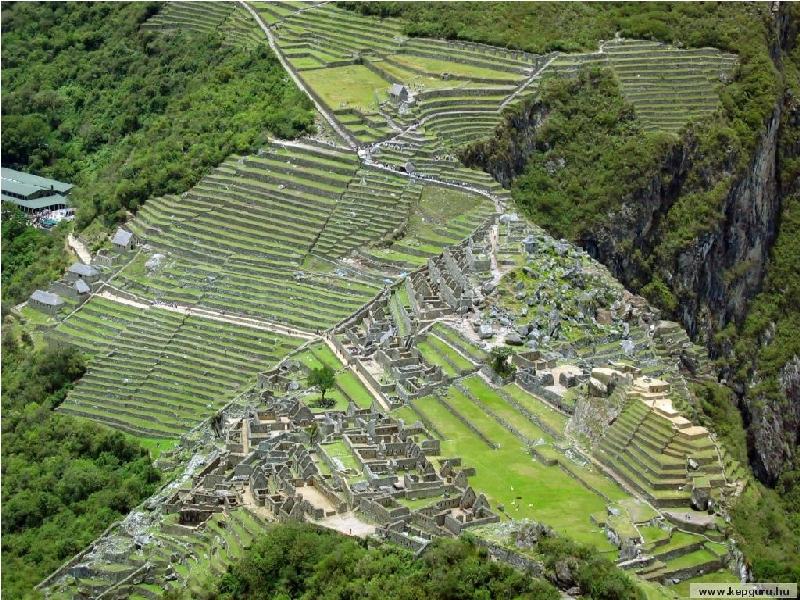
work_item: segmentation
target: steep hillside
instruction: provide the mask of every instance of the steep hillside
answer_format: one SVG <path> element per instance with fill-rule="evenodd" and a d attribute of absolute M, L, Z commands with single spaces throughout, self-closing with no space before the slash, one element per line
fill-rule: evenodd
<path fill-rule="evenodd" d="M 495 43 L 539 52 L 559 49 L 596 50 L 602 39 L 643 37 L 706 53 L 711 46 L 736 55 L 739 63 L 732 77 L 718 73 L 721 103 L 715 112 L 687 112 L 680 127 L 663 118 L 688 100 L 704 98 L 696 93 L 700 66 L 691 62 L 676 70 L 653 56 L 648 61 L 656 81 L 671 80 L 680 93 L 669 99 L 661 92 L 648 97 L 642 76 L 619 71 L 610 54 L 557 58 L 568 62 L 573 80 L 545 82 L 542 92 L 508 113 L 492 139 L 467 146 L 460 155 L 467 164 L 484 168 L 511 189 L 518 206 L 553 233 L 576 241 L 611 268 L 630 288 L 641 292 L 684 325 L 696 340 L 704 342 L 717 362 L 720 377 L 733 388 L 747 428 L 751 465 L 761 481 L 777 485 L 791 506 L 798 440 L 797 354 L 797 260 L 798 137 L 797 10 L 794 5 L 744 4 L 664 4 L 572 5 L 569 26 L 553 5 L 459 4 L 447 7 L 404 3 L 366 4 L 349 8 L 398 18 L 408 35 L 433 35 Z M 737 427 L 728 410 L 717 413 L 722 428 Z M 630 80 L 644 91 L 631 93 Z M 661 117 L 662 123 L 653 127 L 653 115 Z"/>
<path fill-rule="evenodd" d="M 164 36 L 140 30 L 140 25 L 157 11 L 158 3 L 16 3 L 2 6 L 2 164 L 76 183 L 73 195 L 79 206 L 78 229 L 88 238 L 105 239 L 106 227 L 136 210 L 151 193 L 182 192 L 233 151 L 248 151 L 271 134 L 291 137 L 314 127 L 310 104 L 284 76 L 284 73 L 261 39 L 261 44 L 232 44 L 214 31 Z M 147 439 L 135 439 L 97 423 L 54 412 L 90 363 L 76 348 L 50 348 L 38 328 L 35 313 L 26 318 L 8 313 L 36 288 L 45 288 L 63 274 L 69 259 L 64 245 L 69 223 L 47 233 L 27 225 L 21 213 L 3 203 L 3 598 L 30 598 L 33 585 L 154 491 L 162 475 L 150 464 L 165 443 Z M 236 338 L 223 381 L 210 386 L 206 380 L 200 394 L 185 394 L 158 414 L 156 427 L 147 419 L 135 418 L 140 428 L 128 427 L 126 432 L 170 429 L 176 419 L 192 419 L 235 392 L 237 386 L 255 369 L 254 361 L 268 359 L 271 351 L 286 352 L 261 334 L 256 352 L 238 327 L 197 328 L 198 320 L 186 319 L 177 339 L 190 339 L 196 329 L 205 337 Z M 125 413 L 101 385 L 123 360 L 81 383 L 75 397 L 85 399 L 72 413 L 98 412 L 96 395 L 99 388 L 106 423 L 119 423 Z M 75 322 L 91 335 L 110 335 L 91 303 Z M 164 364 L 142 378 L 140 393 L 172 365 Z M 172 355 L 183 371 L 186 357 Z M 193 393 L 200 387 L 196 380 L 186 384 Z M 88 344 L 89 354 L 101 346 Z"/>
<path fill-rule="evenodd" d="M 125 214 L 124 230 L 47 289 L 64 297 L 37 296 L 9 312 L 3 346 L 38 362 L 12 364 L 11 380 L 20 387 L 3 424 L 14 424 L 13 486 L 8 497 L 20 566 L 40 567 L 84 546 L 97 527 L 121 519 L 36 586 L 47 598 L 205 596 L 242 597 L 277 564 L 274 591 L 299 597 L 295 568 L 314 597 L 339 587 L 385 597 L 400 580 L 391 573 L 433 565 L 428 596 L 553 596 L 551 587 L 498 565 L 509 562 L 571 594 L 595 598 L 676 598 L 694 581 L 797 580 L 798 537 L 792 476 L 781 477 L 783 500 L 751 478 L 741 416 L 703 348 L 691 342 L 678 317 L 698 339 L 719 344 L 721 326 L 746 314 L 750 297 L 761 288 L 777 307 L 786 288 L 769 283 L 767 254 L 791 273 L 791 251 L 781 251 L 777 201 L 770 196 L 795 142 L 775 124 L 775 150 L 766 149 L 789 44 L 773 33 L 793 31 L 763 6 L 546 4 L 357 5 L 358 10 L 395 15 L 382 20 L 337 6 L 291 1 L 242 3 L 172 2 L 150 8 L 21 9 L 13 14 L 15 115 L 26 116 L 22 40 L 36 36 L 32 21 L 54 33 L 33 45 L 47 50 L 64 35 L 69 52 L 52 60 L 64 69 L 84 57 L 88 68 L 132 53 L 136 59 L 122 77 L 69 73 L 76 90 L 85 84 L 104 116 L 134 85 L 165 87 L 155 108 L 130 91 L 137 128 L 94 153 L 43 128 L 45 142 L 89 158 L 79 186 L 85 237 Z M 339 554 L 333 570 L 321 544 L 313 570 L 264 538 L 272 521 L 311 521 L 352 536 L 374 537 L 406 548 L 386 565 L 349 542 L 342 547 L 383 575 L 378 591 Z M 790 366 L 763 393 L 795 394 L 798 370 Z M 787 342 L 751 360 L 782 367 Z M 9 231 L 25 252 L 17 280 L 33 261 L 25 231 Z M 144 449 L 171 479 L 139 505 L 158 480 Z M 66 543 L 66 537 L 104 504 L 111 509 Z M 56 73 L 44 58 L 34 68 L 49 87 Z M 86 105 L 66 104 L 71 123 L 84 122 Z M 43 533 L 52 533 L 53 553 L 37 561 Z M 682 258 L 707 241 L 707 262 Z M 103 31 L 100 55 L 90 57 L 93 30 Z M 470 533 L 469 549 L 439 541 Z M 575 242 L 558 240 L 514 208 Z M 469 576 L 455 576 L 457 557 L 467 557 Z M 55 167 L 40 143 L 33 155 Z M 314 106 L 315 134 L 288 140 L 311 127 Z M 718 246 L 740 242 L 719 259 Z M 498 575 L 485 595 L 480 581 Z M 653 300 L 629 292 L 618 277 Z M 739 250 L 762 260 L 742 263 Z M 471 41 L 413 37 L 422 33 Z"/>
<path fill-rule="evenodd" d="M 4 127 L 2 149 L 3 165 L 31 171 L 76 184 L 73 194 L 79 205 L 78 227 L 84 229 L 95 219 L 98 230 L 124 218 L 126 211 L 134 211 L 151 195 L 183 192 L 232 152 L 246 152 L 265 140 L 268 132 L 288 139 L 314 127 L 309 101 L 287 79 L 263 40 L 256 44 L 242 33 L 259 31 L 252 21 L 234 22 L 234 14 L 227 20 L 228 29 L 204 28 L 165 37 L 140 26 L 159 9 L 158 3 L 17 3 L 3 8 L 2 109 Z M 231 35 L 243 43 L 230 44 Z"/>
<path fill-rule="evenodd" d="M 508 122 L 494 141 L 470 147 L 462 154 L 469 164 L 483 164 L 506 184 L 515 176 L 515 198 L 526 211 L 557 234 L 578 241 L 626 282 L 681 320 L 693 336 L 707 344 L 713 356 L 719 357 L 721 372 L 743 400 L 742 408 L 752 435 L 752 460 L 758 476 L 772 484 L 793 463 L 798 419 L 795 409 L 780 410 L 786 398 L 778 383 L 778 375 L 800 348 L 780 333 L 792 331 L 793 316 L 787 315 L 775 293 L 756 295 L 775 286 L 773 280 L 791 288 L 794 277 L 779 266 L 793 246 L 792 209 L 797 177 L 796 104 L 790 89 L 797 84 L 793 57 L 796 29 L 788 10 L 773 18 L 770 13 L 759 14 L 738 46 L 742 64 L 734 81 L 723 89 L 721 110 L 697 121 L 676 137 L 645 130 L 636 105 L 625 109 L 623 88 L 615 91 L 610 80 L 603 86 L 587 76 L 574 83 L 552 83 L 547 92 L 521 112 L 507 116 Z M 754 354 L 770 328 L 776 328 L 777 343 Z M 578 148 L 593 147 L 593 154 L 577 156 Z M 582 114 L 584 126 L 578 129 L 572 117 Z M 768 278 L 771 267 L 782 274 Z M 760 388 L 744 391 L 756 382 Z"/>

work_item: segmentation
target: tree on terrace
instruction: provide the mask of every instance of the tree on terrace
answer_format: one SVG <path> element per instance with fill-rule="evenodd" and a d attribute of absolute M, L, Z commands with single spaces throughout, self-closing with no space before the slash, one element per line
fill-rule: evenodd
<path fill-rule="evenodd" d="M 335 380 L 335 371 L 329 366 L 326 365 L 320 368 L 316 368 L 312 370 L 308 378 L 308 384 L 312 387 L 319 387 L 321 394 L 321 400 L 325 402 L 325 395 L 328 390 L 334 386 Z"/>
<path fill-rule="evenodd" d="M 502 377 L 506 377 L 512 374 L 516 368 L 509 360 L 514 351 L 507 347 L 496 347 L 491 350 L 490 357 L 490 365 L 495 372 Z"/>

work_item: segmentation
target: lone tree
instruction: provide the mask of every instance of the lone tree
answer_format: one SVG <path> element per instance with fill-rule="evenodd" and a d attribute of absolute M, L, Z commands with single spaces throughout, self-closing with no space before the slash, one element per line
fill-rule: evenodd
<path fill-rule="evenodd" d="M 514 352 L 508 347 L 496 347 L 491 350 L 490 357 L 490 364 L 492 368 L 499 376 L 504 377 L 510 376 L 515 370 L 515 365 L 508 360 Z"/>
<path fill-rule="evenodd" d="M 308 384 L 312 387 L 318 387 L 321 392 L 321 400 L 325 401 L 325 393 L 335 384 L 335 372 L 331 367 L 326 365 L 320 368 L 316 368 L 312 370 L 308 378 Z"/>

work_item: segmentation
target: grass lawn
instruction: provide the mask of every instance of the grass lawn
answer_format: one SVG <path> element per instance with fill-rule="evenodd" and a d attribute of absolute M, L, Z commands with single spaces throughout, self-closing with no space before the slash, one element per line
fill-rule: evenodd
<path fill-rule="evenodd" d="M 667 566 L 672 569 L 679 569 L 701 564 L 718 559 L 717 555 L 705 548 L 702 548 L 693 552 L 677 557 L 666 562 Z"/>
<path fill-rule="evenodd" d="M 442 323 L 437 323 L 433 328 L 433 332 L 444 338 L 451 344 L 455 346 L 465 354 L 477 362 L 484 362 L 488 356 L 486 352 L 464 337 L 458 332 Z"/>
<path fill-rule="evenodd" d="M 32 326 L 43 325 L 54 325 L 58 322 L 49 315 L 26 305 L 20 311 L 20 313 L 27 323 Z"/>
<path fill-rule="evenodd" d="M 566 423 L 567 418 L 534 396 L 528 393 L 516 384 L 510 384 L 502 388 L 507 393 L 523 407 L 536 417 L 541 420 L 542 424 L 547 426 L 559 433 L 563 433 Z"/>
<path fill-rule="evenodd" d="M 361 469 L 354 455 L 342 440 L 337 440 L 331 443 L 322 445 L 321 447 L 329 457 L 339 459 L 345 468 L 351 469 L 360 473 Z"/>
<path fill-rule="evenodd" d="M 501 418 L 505 420 L 532 441 L 543 439 L 550 443 L 553 438 L 524 415 L 493 390 L 478 376 L 472 376 L 461 381 L 469 392 L 490 410 Z"/>
<path fill-rule="evenodd" d="M 150 452 L 151 460 L 157 460 L 162 453 L 173 449 L 177 444 L 179 440 L 177 439 L 163 439 L 129 436 Z"/>
<path fill-rule="evenodd" d="M 452 79 L 444 80 L 439 77 L 427 76 L 396 65 L 390 64 L 382 60 L 373 61 L 377 66 L 398 79 L 411 88 L 417 90 L 423 90 L 442 89 L 459 88 L 466 85 L 468 82 L 464 80 Z"/>
<path fill-rule="evenodd" d="M 499 504 L 505 504 L 506 514 L 515 519 L 528 518 L 545 522 L 561 533 L 581 542 L 590 544 L 602 551 L 615 550 L 602 531 L 590 522 L 589 517 L 592 513 L 606 510 L 606 502 L 557 467 L 546 467 L 531 457 L 522 443 L 509 432 L 493 435 L 501 447 L 495 450 L 489 449 L 475 434 L 431 397 L 415 400 L 415 406 L 429 418 L 447 439 L 442 442 L 442 456 L 450 457 L 461 456 L 465 465 L 476 467 L 476 475 L 469 479 L 474 488 L 487 494 L 494 509 Z"/>
<path fill-rule="evenodd" d="M 511 82 L 521 79 L 523 75 L 474 66 L 470 64 L 422 57 L 405 54 L 399 54 L 388 57 L 396 62 L 405 66 L 423 70 L 434 75 L 439 75 L 443 73 L 449 73 L 459 78 L 468 79 L 472 77 L 498 79 L 507 79 Z"/>
<path fill-rule="evenodd" d="M 362 65 L 350 65 L 302 72 L 302 77 L 324 101 L 331 109 L 352 108 L 362 111 L 376 110 L 380 102 L 387 100 L 389 83 Z"/>
<path fill-rule="evenodd" d="M 315 406 L 315 402 L 322 398 L 319 393 L 303 398 L 303 402 L 307 405 L 312 412 L 317 413 L 321 413 L 327 411 L 346 411 L 348 404 L 348 399 L 342 392 L 334 388 L 326 392 L 326 399 L 333 399 L 335 402 L 333 406 L 327 407 Z"/>
<path fill-rule="evenodd" d="M 356 375 L 351 371 L 347 370 L 336 375 L 336 383 L 345 394 L 350 397 L 359 408 L 368 408 L 372 405 L 373 397 L 363 385 Z"/>
<path fill-rule="evenodd" d="M 441 368 L 445 375 L 452 377 L 458 374 L 456 370 L 434 349 L 427 339 L 418 343 L 417 348 L 425 361 L 430 365 L 442 367 Z"/>
<path fill-rule="evenodd" d="M 473 364 L 459 353 L 452 347 L 435 336 L 428 335 L 426 341 L 436 352 L 450 360 L 460 372 L 464 372 L 473 368 Z"/>
<path fill-rule="evenodd" d="M 395 410 L 390 414 L 395 418 L 403 420 L 407 426 L 411 425 L 419 421 L 419 418 L 410 406 L 403 406 Z"/>
<path fill-rule="evenodd" d="M 341 369 L 343 365 L 328 346 L 322 343 L 311 345 L 310 348 L 312 352 L 321 362 L 335 370 Z"/>
<path fill-rule="evenodd" d="M 673 586 L 669 586 L 667 589 L 676 593 L 679 598 L 689 598 L 690 586 L 693 583 L 739 583 L 739 578 L 728 570 L 722 570 L 714 572 L 705 574 L 685 580 Z"/>

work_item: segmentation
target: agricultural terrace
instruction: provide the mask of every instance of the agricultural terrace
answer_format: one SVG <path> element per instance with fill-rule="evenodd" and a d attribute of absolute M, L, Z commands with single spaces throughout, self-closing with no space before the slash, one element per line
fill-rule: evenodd
<path fill-rule="evenodd" d="M 256 3 L 255 8 L 272 23 L 280 48 L 302 78 L 359 142 L 369 144 L 397 134 L 404 127 L 424 119 L 425 129 L 449 146 L 489 135 L 498 123 L 501 104 L 523 84 L 534 68 L 536 57 L 472 44 L 409 39 L 402 36 L 400 25 L 391 19 L 378 20 L 348 12 L 328 4 L 298 12 Z M 417 99 L 406 111 L 386 95 L 391 84 L 405 85 Z M 465 113 L 470 115 L 469 122 L 462 119 Z"/>
<path fill-rule="evenodd" d="M 683 50 L 661 43 L 636 40 L 621 40 L 604 43 L 602 53 L 571 55 L 562 55 L 556 58 L 551 66 L 552 72 L 558 74 L 573 73 L 585 65 L 609 66 L 619 79 L 624 97 L 631 102 L 647 130 L 659 130 L 676 132 L 688 122 L 704 117 L 716 110 L 719 105 L 719 88 L 732 78 L 737 64 L 736 55 L 709 48 Z"/>
<path fill-rule="evenodd" d="M 346 109 L 352 109 L 363 114 L 377 111 L 380 104 L 388 99 L 386 81 L 365 67 L 356 64 L 304 72 L 303 76 L 305 80 L 316 92 L 320 94 L 328 105 L 333 107 L 340 112 Z"/>
<path fill-rule="evenodd" d="M 292 355 L 291 359 L 300 363 L 309 370 L 328 366 L 336 372 L 334 388 L 326 392 L 326 399 L 334 401 L 334 405 L 326 408 L 319 405 L 320 393 L 313 389 L 311 395 L 304 398 L 305 402 L 313 412 L 336 411 L 345 411 L 351 401 L 357 408 L 370 408 L 374 399 L 351 369 L 346 368 L 327 345 L 321 342 L 317 342 Z M 298 380 L 301 386 L 308 385 L 306 381 Z"/>
<path fill-rule="evenodd" d="M 610 480 L 568 459 L 554 448 L 555 439 L 535 414 L 520 407 L 518 395 L 528 395 L 526 406 L 537 403 L 542 405 L 538 412 L 553 411 L 541 401 L 519 388 L 514 399 L 504 390 L 493 387 L 475 374 L 451 385 L 442 397 L 430 396 L 414 400 L 411 405 L 419 419 L 442 437 L 442 457 L 462 457 L 465 465 L 476 468 L 476 474 L 469 480 L 475 489 L 486 493 L 493 507 L 512 519 L 531 518 L 547 523 L 559 531 L 610 553 L 614 549 L 602 531 L 591 523 L 588 515 L 604 511 L 608 501 L 625 499 L 628 495 Z M 537 454 L 551 458 L 547 462 L 533 457 Z M 531 445 L 537 452 L 532 456 Z"/>
<path fill-rule="evenodd" d="M 447 377 L 456 377 L 464 375 L 477 369 L 477 365 L 463 355 L 445 339 L 432 332 L 430 332 L 417 342 L 416 347 L 425 363 L 431 366 L 438 366 Z"/>
<path fill-rule="evenodd" d="M 230 158 L 183 195 L 149 199 L 129 226 L 152 250 L 137 257 L 117 275 L 114 285 L 144 299 L 202 307 L 284 323 L 310 331 L 327 328 L 359 308 L 379 290 L 387 272 L 417 267 L 449 246 L 467 237 L 495 208 L 483 196 L 417 181 L 388 171 L 359 166 L 356 154 L 335 147 L 308 141 L 301 143 L 272 143 L 255 155 Z M 373 269 L 365 271 L 336 261 L 355 252 Z"/>
<path fill-rule="evenodd" d="M 75 345 L 91 356 L 87 372 L 59 408 L 62 412 L 92 419 L 129 433 L 148 438 L 177 438 L 219 409 L 252 384 L 257 372 L 272 364 L 299 345 L 300 340 L 270 332 L 154 308 L 141 309 L 95 297 L 58 325 L 55 336 Z"/>
<path fill-rule="evenodd" d="M 144 255 L 121 272 L 116 282 L 129 292 L 151 299 L 190 304 L 276 321 L 312 331 L 330 326 L 362 305 L 379 290 L 374 279 L 361 278 L 353 270 L 331 275 L 332 264 L 322 271 L 304 270 L 304 263 L 319 239 L 318 253 L 323 260 L 333 258 L 349 249 L 337 247 L 335 234 L 322 234 L 358 167 L 356 155 L 325 146 L 272 144 L 257 155 L 229 159 L 183 196 L 150 199 L 138 213 L 130 228 L 164 258 L 152 268 L 144 267 L 149 257 Z M 376 236 L 385 232 L 378 227 Z"/>
<path fill-rule="evenodd" d="M 117 595 L 135 600 L 143 600 L 160 597 L 164 592 L 163 583 L 147 583 L 168 581 L 167 575 L 173 570 L 178 577 L 181 585 L 185 585 L 193 597 L 201 596 L 205 584 L 213 577 L 221 577 L 231 562 L 242 557 L 244 552 L 265 530 L 267 523 L 265 518 L 246 508 L 236 509 L 212 515 L 203 529 L 188 528 L 177 524 L 178 514 L 167 515 L 164 520 L 148 530 L 148 542 L 127 557 L 113 556 L 113 561 L 94 567 L 87 573 L 78 573 L 67 585 L 50 590 L 49 596 L 57 600 L 76 597 L 81 590 L 99 593 L 136 572 L 146 562 L 151 566 L 150 577 L 134 579 L 115 588 Z"/>
<path fill-rule="evenodd" d="M 142 29 L 163 33 L 173 33 L 181 31 L 210 34 L 215 33 L 223 35 L 225 44 L 250 47 L 266 44 L 263 33 L 247 11 L 237 2 L 201 2 L 169 2 L 155 15 L 142 25 Z"/>
<path fill-rule="evenodd" d="M 359 254 L 370 262 L 398 267 L 405 269 L 412 269 L 423 265 L 430 258 L 439 254 L 446 247 L 458 243 L 467 237 L 495 211 L 494 205 L 482 195 L 441 186 L 426 185 L 422 190 L 417 204 L 408 221 L 408 225 L 403 237 L 385 248 L 369 247 L 360 249 Z"/>

